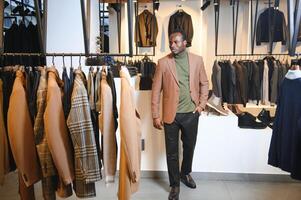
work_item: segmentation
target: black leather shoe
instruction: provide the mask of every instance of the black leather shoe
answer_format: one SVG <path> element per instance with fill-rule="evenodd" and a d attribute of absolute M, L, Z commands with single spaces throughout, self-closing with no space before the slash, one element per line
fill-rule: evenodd
<path fill-rule="evenodd" d="M 238 115 L 238 125 L 240 128 L 257 129 L 264 129 L 268 126 L 261 122 L 257 122 L 256 119 L 256 117 L 255 117 L 249 113 L 248 112 L 244 112 Z"/>
<path fill-rule="evenodd" d="M 172 186 L 169 194 L 168 199 L 169 200 L 179 200 L 179 198 L 180 188 L 176 186 L 173 187 Z"/>
<path fill-rule="evenodd" d="M 181 182 L 185 184 L 187 187 L 195 189 L 193 188 L 196 188 L 196 184 L 191 176 L 189 174 L 187 175 L 181 175 L 181 179 L 180 177 Z"/>
<path fill-rule="evenodd" d="M 270 116 L 270 111 L 268 111 L 264 109 L 262 109 L 262 111 L 258 114 L 257 118 L 263 123 L 271 128 L 272 128 L 274 119 Z"/>

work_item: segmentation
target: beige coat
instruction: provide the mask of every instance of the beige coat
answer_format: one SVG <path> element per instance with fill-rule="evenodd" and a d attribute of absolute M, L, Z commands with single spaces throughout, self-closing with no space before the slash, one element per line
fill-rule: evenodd
<path fill-rule="evenodd" d="M 262 91 L 262 104 L 268 104 L 269 100 L 269 69 L 268 64 L 266 60 L 264 60 L 264 67 L 263 74 Z"/>
<path fill-rule="evenodd" d="M 110 87 L 106 79 L 106 73 L 102 72 L 101 86 L 99 92 L 100 97 L 99 97 L 101 108 L 99 118 L 99 125 L 102 135 L 103 141 L 103 145 L 102 149 L 103 151 L 103 155 L 105 182 L 107 183 L 114 182 L 116 172 L 117 158 L 117 143 L 115 133 L 115 129 L 113 111 L 113 101 L 112 92 Z"/>
<path fill-rule="evenodd" d="M 59 175 L 65 185 L 72 183 L 74 176 L 74 172 L 72 150 L 72 146 L 69 137 L 63 111 L 61 87 L 63 83 L 59 78 L 57 70 L 53 67 L 48 69 L 47 101 L 44 116 L 44 123 L 46 138 L 48 142 L 49 149 L 51 153 L 53 160 Z"/>
<path fill-rule="evenodd" d="M 25 83 L 24 75 L 22 71 L 18 70 L 16 73 L 16 78 L 14 82 L 12 93 L 10 97 L 8 112 L 8 127 L 9 139 L 12 150 L 13 156 L 20 174 L 24 182 L 27 187 L 32 185 L 40 180 L 41 176 L 41 171 L 35 147 L 34 134 L 29 112 L 28 105 L 26 97 L 26 92 L 24 87 Z"/>
<path fill-rule="evenodd" d="M 120 136 L 121 140 L 120 155 L 120 166 L 119 189 L 118 194 L 119 200 L 129 200 L 132 193 L 137 192 L 140 180 L 140 173 L 141 151 L 141 132 L 140 121 L 139 116 L 136 110 L 135 102 L 134 97 L 134 90 L 130 84 L 130 76 L 128 71 L 126 67 L 122 67 L 120 72 L 121 82 L 120 111 Z"/>
<path fill-rule="evenodd" d="M 179 98 L 179 84 L 176 72 L 176 66 L 175 61 L 171 53 L 158 61 L 158 63 L 154 77 L 152 87 L 152 99 L 151 103 L 152 115 L 153 118 L 160 118 L 159 110 L 160 100 L 161 91 L 163 91 L 163 121 L 166 123 L 173 123 L 176 114 Z M 198 106 L 204 109 L 206 105 L 208 96 L 208 81 L 202 57 L 196 55 L 188 52 L 189 70 L 189 81 L 190 91 L 191 97 L 196 106 Z"/>

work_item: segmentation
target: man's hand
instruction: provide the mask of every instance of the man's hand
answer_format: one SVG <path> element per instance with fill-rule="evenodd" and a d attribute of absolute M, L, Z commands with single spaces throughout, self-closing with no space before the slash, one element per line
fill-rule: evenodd
<path fill-rule="evenodd" d="M 200 107 L 198 105 L 193 112 L 193 113 L 198 112 L 200 116 L 202 114 L 200 113 L 204 110 Z"/>
<path fill-rule="evenodd" d="M 163 121 L 159 118 L 154 118 L 153 121 L 153 126 L 157 129 L 162 130 L 163 128 Z"/>

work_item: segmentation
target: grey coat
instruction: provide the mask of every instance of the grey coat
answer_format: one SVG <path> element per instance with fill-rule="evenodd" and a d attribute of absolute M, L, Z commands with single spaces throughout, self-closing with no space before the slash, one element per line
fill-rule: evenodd
<path fill-rule="evenodd" d="M 212 69 L 211 82 L 212 80 L 213 93 L 214 93 L 216 97 L 222 97 L 222 93 L 221 80 L 221 68 L 218 63 L 219 62 L 215 61 Z"/>

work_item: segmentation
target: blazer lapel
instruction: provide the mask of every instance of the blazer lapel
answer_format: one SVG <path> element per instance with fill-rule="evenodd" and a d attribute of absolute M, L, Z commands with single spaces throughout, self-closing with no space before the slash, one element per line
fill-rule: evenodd
<path fill-rule="evenodd" d="M 168 61 L 169 68 L 175 80 L 179 87 L 179 84 L 176 72 L 176 64 L 174 58 L 173 59 L 172 55 L 170 55 Z"/>

